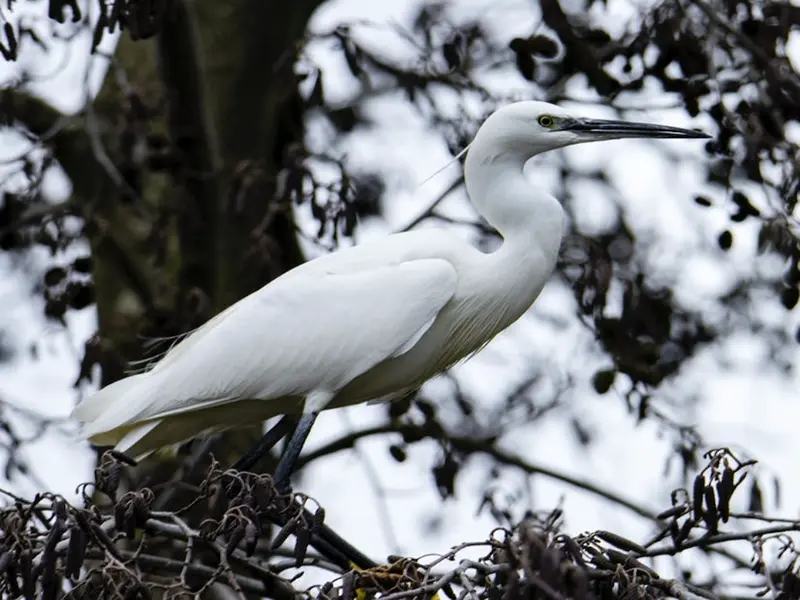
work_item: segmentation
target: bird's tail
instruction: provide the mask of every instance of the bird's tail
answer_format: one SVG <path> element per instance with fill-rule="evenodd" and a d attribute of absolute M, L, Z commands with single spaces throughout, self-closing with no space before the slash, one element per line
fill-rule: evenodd
<path fill-rule="evenodd" d="M 142 404 L 147 401 L 153 392 L 153 378 L 146 373 L 142 373 L 119 380 L 103 388 L 77 405 L 72 412 L 71 418 L 83 424 L 79 434 L 80 439 L 88 439 L 99 446 L 112 446 L 136 459 L 140 459 L 154 451 L 191 435 L 185 436 L 175 428 L 166 427 L 162 419 L 140 421 L 136 419 L 142 408 Z M 165 428 L 173 435 L 165 435 Z"/>
<path fill-rule="evenodd" d="M 107 441 L 103 440 L 103 433 L 112 431 L 133 420 L 142 407 L 139 401 L 142 391 L 150 390 L 148 373 L 128 377 L 117 381 L 105 387 L 89 397 L 81 401 L 73 410 L 70 418 L 81 423 L 82 427 L 79 436 L 84 439 L 88 438 L 99 444 L 106 445 Z"/>
<path fill-rule="evenodd" d="M 172 414 L 161 414 L 143 417 L 154 398 L 158 398 L 159 385 L 161 380 L 157 373 L 149 372 L 127 377 L 109 385 L 84 400 L 74 408 L 71 418 L 83 424 L 78 436 L 101 446 L 112 446 L 137 460 L 161 448 L 168 449 L 202 434 L 224 430 L 232 427 L 256 423 L 272 416 L 271 410 L 262 415 L 269 404 L 259 401 L 242 401 L 232 413 L 229 406 L 224 405 Z"/>

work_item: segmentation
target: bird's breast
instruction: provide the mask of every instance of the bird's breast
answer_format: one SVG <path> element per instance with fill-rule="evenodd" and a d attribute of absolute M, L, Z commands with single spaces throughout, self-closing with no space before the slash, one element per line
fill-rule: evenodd
<path fill-rule="evenodd" d="M 340 391 L 333 405 L 340 406 L 404 394 L 419 387 L 426 381 L 480 350 L 499 333 L 517 320 L 531 305 L 542 289 L 542 284 L 527 277 L 523 271 L 504 278 L 502 273 L 472 277 L 470 270 L 463 270 L 457 294 L 443 309 L 420 340 L 402 355 L 385 360 L 353 381 Z"/>

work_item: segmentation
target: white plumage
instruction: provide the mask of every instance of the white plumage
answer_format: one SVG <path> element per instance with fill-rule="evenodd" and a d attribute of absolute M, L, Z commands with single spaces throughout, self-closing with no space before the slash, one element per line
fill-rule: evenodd
<path fill-rule="evenodd" d="M 565 110 L 542 102 L 520 102 L 500 109 L 483 123 L 467 154 L 465 169 L 467 192 L 477 208 L 505 239 L 499 250 L 486 255 L 448 231 L 429 229 L 398 234 L 326 255 L 297 267 L 222 312 L 172 348 L 152 370 L 113 383 L 77 406 L 72 417 L 84 424 L 82 434 L 101 445 L 112 445 L 136 457 L 204 433 L 266 420 L 275 415 L 298 411 L 315 415 L 319 410 L 404 394 L 479 349 L 531 307 L 552 272 L 562 237 L 564 213 L 557 200 L 531 186 L 522 173 L 525 163 L 536 153 L 585 141 L 626 137 L 706 137 L 696 132 L 668 127 L 582 119 Z"/>

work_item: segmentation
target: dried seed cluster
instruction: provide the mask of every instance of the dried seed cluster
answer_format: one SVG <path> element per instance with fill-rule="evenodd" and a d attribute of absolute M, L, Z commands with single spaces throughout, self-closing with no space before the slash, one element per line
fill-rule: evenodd
<path fill-rule="evenodd" d="M 694 588 L 661 578 L 656 572 L 635 557 L 648 552 L 640 545 L 607 531 L 572 538 L 560 532 L 560 510 L 544 516 L 530 515 L 515 527 L 496 530 L 490 539 L 482 543 L 465 543 L 426 565 L 410 559 L 390 556 L 390 565 L 359 572 L 350 571 L 336 581 L 327 583 L 313 590 L 317 600 L 352 600 L 380 596 L 382 600 L 433 598 L 442 593 L 452 600 L 467 598 L 479 600 L 517 600 L 521 599 L 582 600 L 656 599 L 675 593 L 679 588 L 698 593 Z M 456 567 L 448 571 L 440 571 L 442 563 L 455 560 L 464 549 L 485 546 L 489 551 L 479 560 L 461 559 Z M 710 598 L 714 597 L 701 589 L 699 594 Z"/>
<path fill-rule="evenodd" d="M 708 465 L 694 478 L 691 491 L 677 489 L 672 495 L 673 506 L 659 514 L 657 518 L 668 522 L 668 534 L 675 548 L 680 548 L 697 527 L 703 527 L 709 535 L 719 532 L 720 522 L 727 523 L 731 517 L 731 499 L 735 490 L 739 487 L 748 475 L 746 468 L 752 465 L 753 461 L 741 462 L 725 448 L 707 452 Z"/>
<path fill-rule="evenodd" d="M 252 556 L 263 533 L 262 524 L 266 521 L 285 523 L 275 534 L 269 549 L 273 551 L 282 546 L 292 535 L 295 540 L 293 552 L 297 567 L 301 565 L 305 559 L 312 537 L 324 523 L 325 510 L 318 505 L 310 518 L 305 506 L 311 502 L 309 498 L 300 494 L 282 495 L 278 493 L 270 476 L 230 470 L 222 471 L 216 463 L 211 468 L 202 488 L 209 502 L 210 513 L 215 516 L 202 522 L 199 528 L 201 534 L 207 539 L 213 541 L 220 537 L 224 537 L 226 551 L 229 555 L 242 544 L 246 556 Z"/>

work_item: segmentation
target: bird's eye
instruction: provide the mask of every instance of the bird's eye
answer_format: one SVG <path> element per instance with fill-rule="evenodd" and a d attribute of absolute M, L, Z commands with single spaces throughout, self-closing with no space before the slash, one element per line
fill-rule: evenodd
<path fill-rule="evenodd" d="M 554 118 L 548 115 L 543 115 L 538 118 L 538 122 L 542 127 L 551 128 L 554 124 Z"/>

